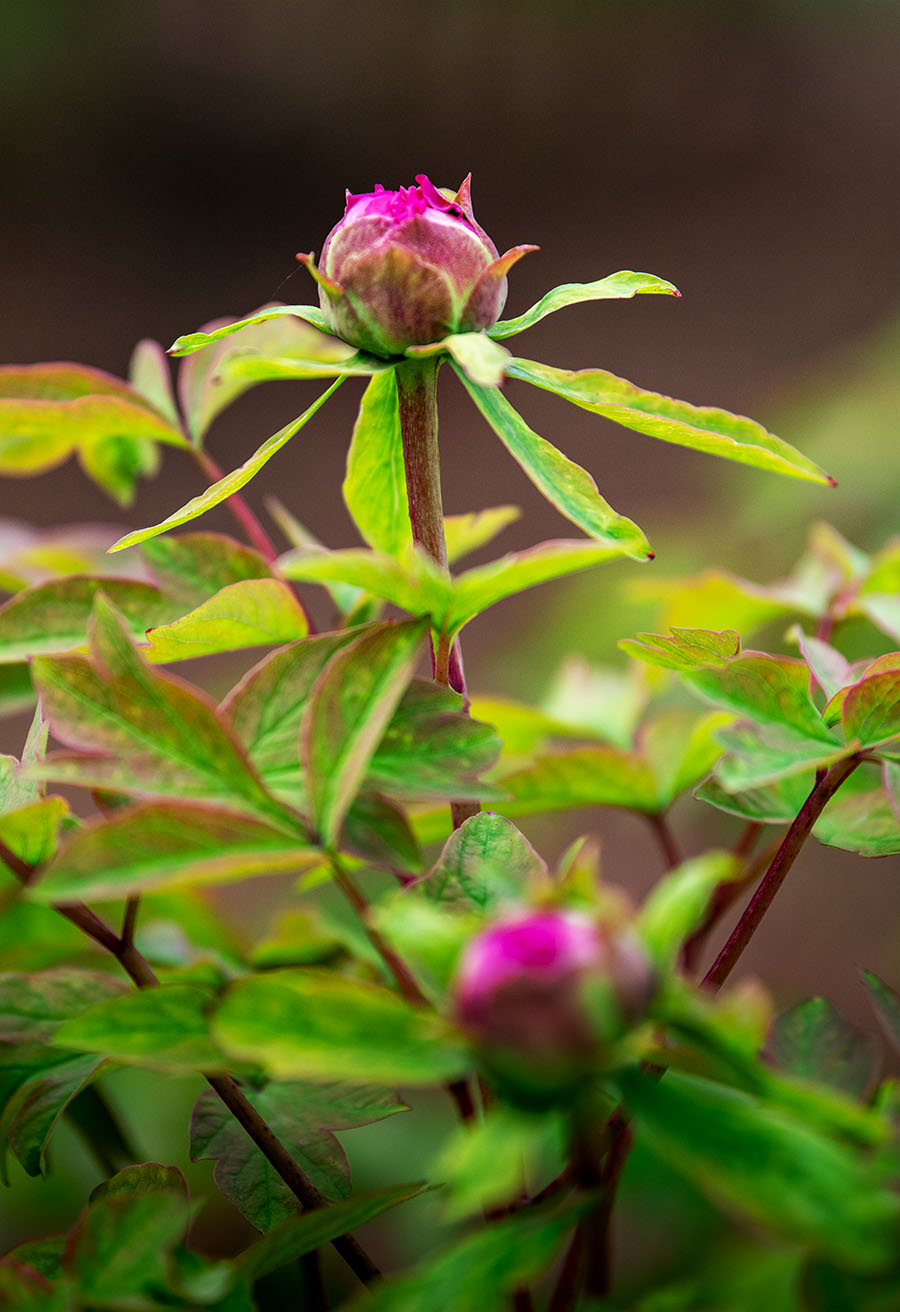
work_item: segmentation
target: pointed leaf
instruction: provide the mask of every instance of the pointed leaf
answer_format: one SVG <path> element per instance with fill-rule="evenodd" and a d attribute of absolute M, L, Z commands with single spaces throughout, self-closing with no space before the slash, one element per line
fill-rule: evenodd
<path fill-rule="evenodd" d="M 471 620 L 499 601 L 545 582 L 570 575 L 631 553 L 627 548 L 607 542 L 576 540 L 555 540 L 541 543 L 522 552 L 512 553 L 490 563 L 469 569 L 454 580 L 452 605 L 446 623 L 451 634 L 455 634 Z"/>
<path fill-rule="evenodd" d="M 470 380 L 478 386 L 486 387 L 497 386 L 502 382 L 510 352 L 492 340 L 496 333 L 466 332 L 449 335 L 437 342 L 422 346 L 414 346 L 407 349 L 406 355 L 416 357 L 428 356 L 447 352 Z"/>
<path fill-rule="evenodd" d="M 416 667 L 427 628 L 423 621 L 378 626 L 350 642 L 332 657 L 316 681 L 304 714 L 300 732 L 301 756 L 305 766 L 313 821 L 326 847 L 336 844 L 342 821 L 366 773 L 367 767 Z"/>
<path fill-rule="evenodd" d="M 343 840 L 346 848 L 374 865 L 405 875 L 419 876 L 422 872 L 422 854 L 406 814 L 386 798 L 370 792 L 363 792 L 356 797 L 345 818 Z"/>
<path fill-rule="evenodd" d="M 150 645 L 147 658 L 156 663 L 164 663 L 259 646 L 279 646 L 296 640 L 306 635 L 308 624 L 304 610 L 291 589 L 279 580 L 273 578 L 244 581 L 228 585 L 194 610 L 169 624 L 148 628 L 147 635 Z"/>
<path fill-rule="evenodd" d="M 236 386 L 240 383 L 242 391 L 255 384 L 268 381 L 359 376 L 366 377 L 393 371 L 395 363 L 361 351 L 355 353 L 351 351 L 329 361 L 290 355 L 276 356 L 236 355 L 222 365 L 222 377 Z M 340 339 L 332 338 L 332 342 L 343 344 Z"/>
<path fill-rule="evenodd" d="M 827 999 L 815 997 L 803 1000 L 778 1016 L 768 1041 L 766 1054 L 779 1070 L 804 1079 L 828 1085 L 860 1100 L 870 1089 L 880 1063 L 880 1048 L 875 1038 L 841 1016 Z"/>
<path fill-rule="evenodd" d="M 876 974 L 868 970 L 861 969 L 860 976 L 876 1016 L 886 1037 L 894 1049 L 900 1052 L 900 994 Z"/>
<path fill-rule="evenodd" d="M 200 331 L 179 337 L 169 350 L 169 354 L 175 356 L 187 355 L 199 350 L 213 342 L 218 341 L 240 330 L 246 326 L 285 316 L 294 316 L 306 321 L 326 333 L 331 333 L 318 307 L 306 306 L 273 305 L 262 309 L 242 319 L 228 323 L 209 332 Z"/>
<path fill-rule="evenodd" d="M 794 775 L 779 778 L 777 782 L 734 793 L 727 792 L 715 778 L 707 779 L 694 790 L 694 796 L 728 814 L 763 823 L 779 823 L 788 824 L 793 821 L 813 785 L 813 775 Z"/>
<path fill-rule="evenodd" d="M 444 1022 L 434 1015 L 413 1007 L 385 988 L 347 977 L 316 970 L 275 972 L 239 980 L 228 989 L 212 1027 L 217 1041 L 231 1055 L 260 1065 L 276 1079 L 349 1080 L 393 1084 L 425 1084 L 459 1076 L 466 1068 L 467 1058 Z"/>
<path fill-rule="evenodd" d="M 456 901 L 481 911 L 505 900 L 521 900 L 529 885 L 546 877 L 548 867 L 524 835 L 507 818 L 492 812 L 481 812 L 463 823 L 449 838 L 425 886 L 428 893 L 441 902 Z"/>
<path fill-rule="evenodd" d="M 148 625 L 164 623 L 178 614 L 179 606 L 150 584 L 136 580 L 113 578 L 85 578 L 75 576 L 37 585 L 19 592 L 0 609 L 0 662 L 15 662 L 40 654 L 61 652 L 84 647 L 90 616 L 96 595 L 102 591 L 121 614 L 133 636 L 142 638 Z"/>
<path fill-rule="evenodd" d="M 569 459 L 548 442 L 532 431 L 497 388 L 480 388 L 454 365 L 467 390 L 486 420 L 538 490 L 567 518 L 595 539 L 606 542 L 636 559 L 643 560 L 652 554 L 641 530 L 631 521 L 617 514 L 600 495 L 591 475 Z"/>
<path fill-rule="evenodd" d="M 254 876 L 298 870 L 320 858 L 318 850 L 235 811 L 173 800 L 165 803 L 147 803 L 116 811 L 108 817 L 90 822 L 70 836 L 52 862 L 28 890 L 28 897 L 39 902 L 94 901 L 115 900 L 161 888 L 226 883 Z"/>
<path fill-rule="evenodd" d="M 181 421 L 175 401 L 172 385 L 171 367 L 163 349 L 157 341 L 147 338 L 138 342 L 133 351 L 129 364 L 128 376 L 130 385 L 160 414 L 176 429 L 181 430 Z"/>
<path fill-rule="evenodd" d="M 834 480 L 793 447 L 751 419 L 711 407 L 695 407 L 685 402 L 639 388 L 627 380 L 602 370 L 566 371 L 523 359 L 514 359 L 507 366 L 507 375 L 548 390 L 581 407 L 652 437 L 789 476 L 834 486 Z"/>
<path fill-rule="evenodd" d="M 55 1128 L 70 1102 L 92 1080 L 102 1063 L 94 1056 L 77 1056 L 57 1063 L 34 1075 L 18 1092 L 8 1126 L 9 1147 L 29 1176 L 43 1175 L 47 1148 Z"/>
<path fill-rule="evenodd" d="M 743 871 L 742 864 L 729 853 L 712 851 L 681 864 L 664 876 L 653 888 L 641 907 L 635 926 L 655 965 L 662 974 L 673 969 L 682 944 L 701 923 L 714 893 L 720 884 L 734 881 Z"/>
<path fill-rule="evenodd" d="M 826 642 L 813 636 L 805 634 L 799 626 L 795 626 L 790 632 L 790 636 L 794 638 L 816 682 L 829 699 L 853 681 L 850 665 L 840 652 Z"/>
<path fill-rule="evenodd" d="M 347 470 L 342 489 L 344 501 L 363 540 L 371 547 L 390 556 L 397 556 L 412 543 L 408 506 L 396 378 L 391 372 L 374 377 L 364 392 L 347 457 Z"/>
<path fill-rule="evenodd" d="M 361 623 L 379 618 L 380 604 L 360 589 L 340 582 L 325 586 L 342 621 L 350 624 Z M 313 551 L 325 550 L 321 541 L 293 516 L 276 497 L 268 497 L 266 501 L 266 509 L 293 547 Z"/>
<path fill-rule="evenodd" d="M 237 469 L 216 482 L 202 494 L 193 498 L 181 508 L 156 525 L 127 534 L 110 548 L 110 552 L 122 550 L 196 518 L 243 488 L 276 453 L 305 425 L 340 384 L 343 379 L 339 378 L 322 395 L 297 418 L 268 439 L 254 454 Z"/>
<path fill-rule="evenodd" d="M 476 550 L 490 541 L 504 528 L 518 519 L 521 514 L 520 508 L 510 505 L 504 505 L 466 514 L 445 516 L 444 525 L 448 562 L 452 563 L 467 554 Z"/>
<path fill-rule="evenodd" d="M 560 285 L 544 295 L 536 304 L 523 314 L 512 319 L 498 322 L 488 330 L 489 336 L 496 339 L 514 335 L 532 326 L 546 316 L 569 305 L 593 300 L 630 298 L 637 294 L 666 294 L 680 297 L 680 292 L 670 283 L 652 275 L 627 271 L 621 271 L 590 283 L 576 283 Z"/>
<path fill-rule="evenodd" d="M 148 1306 L 145 1296 L 155 1289 L 169 1288 L 169 1257 L 176 1243 L 182 1238 L 191 1214 L 189 1201 L 182 1191 L 173 1189 L 156 1192 L 121 1192 L 113 1189 L 99 1197 L 89 1208 L 70 1240 L 66 1264 L 78 1278 L 80 1295 L 85 1307 Z"/>
<path fill-rule="evenodd" d="M 848 689 L 842 705 L 842 720 L 845 733 L 849 740 L 858 739 L 865 749 L 888 743 L 900 736 L 900 669 L 893 669 L 868 675 Z"/>
<path fill-rule="evenodd" d="M 422 551 L 415 551 L 401 562 L 382 553 L 355 549 L 332 551 L 308 550 L 290 551 L 278 558 L 278 567 L 285 578 L 309 582 L 350 584 L 385 600 L 414 615 L 431 617 L 434 627 L 439 629 L 443 626 L 451 598 L 451 582 Z"/>
<path fill-rule="evenodd" d="M 299 826 L 264 789 L 234 736 L 203 695 L 153 670 L 134 648 L 109 602 L 99 593 L 89 628 L 92 656 L 35 657 L 32 673 L 55 738 L 85 755 L 44 761 L 39 768 L 46 777 L 56 777 L 57 771 L 71 781 L 130 794 L 199 799 L 264 817 L 289 833 L 297 833 Z"/>

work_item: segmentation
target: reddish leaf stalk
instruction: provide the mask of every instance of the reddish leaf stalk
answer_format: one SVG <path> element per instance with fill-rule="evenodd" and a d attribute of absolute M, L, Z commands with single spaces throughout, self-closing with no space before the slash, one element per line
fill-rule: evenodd
<path fill-rule="evenodd" d="M 275 563 L 278 554 L 271 540 L 254 513 L 242 496 L 238 493 L 233 493 L 227 500 L 227 506 L 254 548 L 271 564 Z M 204 475 L 213 482 L 219 482 L 224 476 L 224 472 L 214 459 L 206 452 L 195 446 L 191 446 L 191 450 Z"/>
<path fill-rule="evenodd" d="M 827 770 L 819 770 L 815 784 L 785 836 L 751 900 L 725 945 L 702 981 L 706 988 L 717 990 L 726 980 L 752 938 L 827 802 L 861 762 L 861 756 L 854 755 L 837 762 Z"/>

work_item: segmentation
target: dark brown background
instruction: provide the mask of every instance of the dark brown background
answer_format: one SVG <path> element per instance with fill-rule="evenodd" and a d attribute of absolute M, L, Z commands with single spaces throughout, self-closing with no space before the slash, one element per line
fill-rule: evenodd
<path fill-rule="evenodd" d="M 900 15 L 889 0 L 691 0 L 625 3 L 335 0 L 323 6 L 282 0 L 152 0 L 143 4 L 35 0 L 4 6 L 0 58 L 2 359 L 77 359 L 123 373 L 134 341 L 147 334 L 167 342 L 216 315 L 247 312 L 272 297 L 300 250 L 317 249 L 343 209 L 343 190 L 407 184 L 419 170 L 448 186 L 472 169 L 477 216 L 501 248 L 527 240 L 543 247 L 514 271 L 508 312 L 517 314 L 552 285 L 628 268 L 657 272 L 682 287 L 683 301 L 656 298 L 573 308 L 517 340 L 517 351 L 566 366 L 602 365 L 655 389 L 793 424 L 783 435 L 828 463 L 842 485 L 834 494 L 655 444 L 540 394 L 509 388 L 535 427 L 591 468 L 607 498 L 649 531 L 661 573 L 695 569 L 713 559 L 762 579 L 787 570 L 811 519 L 827 515 L 868 548 L 895 527 L 898 450 L 891 405 L 881 397 L 877 423 L 856 422 L 885 380 L 898 299 Z M 868 863 L 815 850 L 805 859 L 748 958 L 786 998 L 823 987 L 857 1011 L 852 962 L 861 958 L 898 982 L 896 859 Z M 467 639 L 468 665 L 475 687 L 536 692 L 568 647 L 606 660 L 633 620 L 617 599 L 629 565 L 619 565 L 574 588 L 568 609 L 551 588 L 507 605 Z M 527 514 L 501 541 L 508 548 L 564 532 L 447 378 L 443 384 L 444 482 L 450 511 L 516 500 Z M 354 541 L 337 492 L 358 388 L 351 383 L 262 476 L 252 496 L 275 490 L 332 546 Z M 44 523 L 122 517 L 72 466 L 38 479 L 0 485 L 0 513 Z M 226 468 L 237 463 L 313 395 L 313 385 L 280 385 L 253 392 L 215 426 L 210 446 Z M 657 854 L 629 820 L 602 817 L 610 878 L 641 891 L 659 870 Z M 161 478 L 143 491 L 132 522 L 151 523 L 199 490 L 195 472 L 170 452 Z M 312 287 L 301 270 L 279 292 L 285 300 L 312 300 Z M 546 637 L 540 618 L 565 611 L 568 622 Z M 699 840 L 687 818 L 675 817 L 687 846 Z M 543 826 L 550 856 L 563 840 Z M 854 386 L 859 406 L 839 416 Z"/>

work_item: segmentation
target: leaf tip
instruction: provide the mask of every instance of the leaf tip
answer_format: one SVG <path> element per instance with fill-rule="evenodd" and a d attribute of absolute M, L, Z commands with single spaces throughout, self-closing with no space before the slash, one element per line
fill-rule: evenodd
<path fill-rule="evenodd" d="M 838 485 L 838 481 L 831 476 L 826 474 L 826 481 L 828 486 L 835 489 Z"/>

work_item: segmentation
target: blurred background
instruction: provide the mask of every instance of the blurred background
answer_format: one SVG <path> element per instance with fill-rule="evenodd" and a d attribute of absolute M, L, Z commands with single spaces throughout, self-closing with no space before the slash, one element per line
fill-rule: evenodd
<path fill-rule="evenodd" d="M 629 589 L 635 574 L 673 577 L 716 563 L 762 582 L 788 572 L 814 520 L 827 519 L 865 550 L 898 531 L 900 307 L 900 13 L 894 0 L 532 0 L 378 1 L 162 0 L 131 6 L 100 0 L 6 0 L 0 49 L 0 132 L 3 166 L 0 212 L 0 355 L 5 362 L 72 359 L 124 374 L 133 345 L 146 335 L 168 343 L 216 316 L 244 314 L 271 299 L 314 301 L 314 288 L 293 254 L 318 249 L 343 210 L 344 189 L 396 188 L 424 171 L 439 185 L 456 185 L 471 169 L 477 217 L 501 249 L 525 241 L 542 247 L 513 270 L 507 314 L 518 314 L 552 286 L 631 268 L 674 280 L 684 296 L 577 306 L 547 320 L 516 341 L 517 353 L 565 367 L 602 366 L 656 390 L 754 415 L 826 467 L 840 482 L 837 491 L 804 485 L 653 442 L 516 383 L 509 394 L 535 428 L 591 470 L 607 500 L 646 529 L 658 557 L 644 572 L 628 562 L 509 601 L 467 632 L 467 670 L 475 690 L 538 695 L 567 651 L 614 661 L 615 640 L 655 621 Z M 786 1001 L 819 990 L 862 1019 L 854 962 L 900 980 L 898 857 L 869 862 L 816 847 L 806 853 L 745 962 Z M 526 512 L 495 547 L 508 551 L 567 530 L 532 490 L 449 376 L 442 379 L 442 452 L 446 509 L 457 512 L 514 500 Z M 350 383 L 252 486 L 253 503 L 272 491 L 333 547 L 355 542 L 338 490 L 359 388 Z M 72 466 L 0 487 L 0 514 L 47 525 L 86 519 L 151 524 L 201 489 L 194 467 L 167 451 L 162 472 L 125 516 Z M 641 894 L 661 869 L 653 843 L 629 819 L 607 814 L 532 828 L 552 859 L 584 827 L 602 833 L 608 877 Z M 311 400 L 316 384 L 271 384 L 244 397 L 215 424 L 209 449 L 229 469 Z M 694 818 L 674 816 L 686 849 L 702 840 Z"/>

